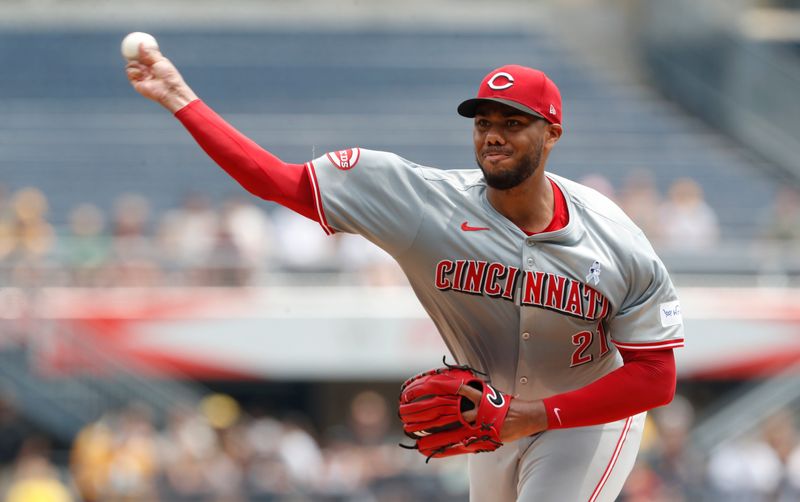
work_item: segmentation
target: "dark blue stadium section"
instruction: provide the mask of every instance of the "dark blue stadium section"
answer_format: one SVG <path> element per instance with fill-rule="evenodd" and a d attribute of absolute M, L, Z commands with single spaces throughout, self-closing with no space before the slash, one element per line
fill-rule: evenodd
<path fill-rule="evenodd" d="M 352 146 L 391 150 L 418 163 L 446 168 L 472 167 L 471 122 L 456 115 L 456 104 L 473 94 L 479 81 L 490 68 L 513 62 L 538 67 L 549 73 L 560 87 L 564 98 L 565 135 L 551 159 L 550 170 L 574 178 L 600 172 L 618 186 L 631 170 L 642 167 L 653 170 L 663 191 L 676 177 L 692 176 L 704 186 L 707 200 L 717 210 L 726 236 L 737 237 L 753 235 L 762 208 L 768 206 L 776 184 L 765 176 L 755 158 L 642 87 L 608 82 L 572 57 L 551 35 L 522 32 L 484 33 L 451 32 L 233 32 L 171 31 L 153 31 L 166 55 L 174 61 L 198 94 L 246 134 L 288 161 L 303 162 L 326 151 Z M 241 190 L 212 164 L 168 113 L 135 94 L 125 79 L 119 43 L 125 32 L 4 33 L 0 33 L 0 118 L 0 183 L 14 189 L 29 185 L 41 187 L 51 201 L 51 220 L 58 224 L 76 203 L 88 200 L 107 208 L 121 192 L 139 192 L 148 196 L 157 208 L 173 207 L 187 191 L 202 191 L 220 198 Z"/>

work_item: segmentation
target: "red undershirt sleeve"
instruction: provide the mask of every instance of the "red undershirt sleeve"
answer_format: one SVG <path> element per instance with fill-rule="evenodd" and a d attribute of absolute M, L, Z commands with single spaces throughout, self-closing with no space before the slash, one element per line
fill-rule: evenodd
<path fill-rule="evenodd" d="M 548 420 L 548 429 L 555 429 L 602 424 L 622 419 L 670 402 L 674 395 L 676 383 L 676 369 L 672 349 L 650 350 L 633 350 L 619 349 L 623 359 L 624 365 L 585 387 L 544 399 Z"/>
<path fill-rule="evenodd" d="M 184 126 L 208 155 L 243 187 L 251 193 L 261 198 L 276 202 L 314 221 L 319 222 L 308 172 L 304 165 L 286 163 L 262 148 L 230 125 L 201 100 L 195 100 L 175 113 L 176 117 Z"/>

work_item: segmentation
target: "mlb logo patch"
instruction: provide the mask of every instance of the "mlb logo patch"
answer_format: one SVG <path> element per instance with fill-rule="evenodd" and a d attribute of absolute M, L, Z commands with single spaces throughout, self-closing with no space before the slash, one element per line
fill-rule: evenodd
<path fill-rule="evenodd" d="M 360 157 L 360 148 L 352 148 L 354 149 L 341 150 L 334 152 L 326 153 L 327 157 L 339 170 L 348 170 L 354 168 Z"/>

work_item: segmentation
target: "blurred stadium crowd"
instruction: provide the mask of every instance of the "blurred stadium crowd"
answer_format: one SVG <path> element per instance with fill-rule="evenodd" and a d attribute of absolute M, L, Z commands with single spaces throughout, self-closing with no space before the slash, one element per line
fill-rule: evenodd
<path fill-rule="evenodd" d="M 463 459 L 451 459 L 426 465 L 419 456 L 398 447 L 397 430 L 388 417 L 393 414 L 383 396 L 366 390 L 353 398 L 347 423 L 320 432 L 313 430 L 305 416 L 293 413 L 280 419 L 254 411 L 243 413 L 235 399 L 216 393 L 202 400 L 196 408 L 177 406 L 160 422 L 148 408 L 138 403 L 86 425 L 73 442 L 63 469 L 57 467 L 44 440 L 24 430 L 27 423 L 14 416 L 13 403 L 4 401 L 0 423 L 3 445 L 0 451 L 5 469 L 1 484 L 4 502 L 126 501 L 210 501 L 223 502 L 290 500 L 461 500 L 467 487 Z"/>
<path fill-rule="evenodd" d="M 269 272 L 350 273 L 360 282 L 378 285 L 405 282 L 389 256 L 359 237 L 338 235 L 328 240 L 316 224 L 277 206 L 262 203 L 242 195 L 227 199 L 217 206 L 201 192 L 187 195 L 180 206 L 157 214 L 146 197 L 139 194 L 121 194 L 109 212 L 89 203 L 80 204 L 65 215 L 50 215 L 47 195 L 32 187 L 13 190 L 0 188 L 0 268 L 5 283 L 21 286 L 64 285 L 87 287 L 180 285 L 239 286 L 271 283 Z M 721 229 L 714 209 L 705 200 L 702 187 L 691 178 L 677 178 L 662 194 L 647 169 L 634 170 L 620 186 L 613 186 L 603 175 L 591 174 L 579 180 L 617 201 L 649 237 L 659 251 L 690 253 L 712 250 L 725 236 L 725 228 Z M 791 188 L 783 188 L 775 198 L 773 207 L 762 209 L 759 239 L 767 242 L 800 243 L 800 196 Z"/>
<path fill-rule="evenodd" d="M 306 416 L 292 413 L 281 418 L 253 410 L 243 411 L 235 400 L 224 394 L 211 394 L 195 406 L 177 406 L 161 421 L 144 406 L 137 403 L 85 425 L 66 454 L 53 453 L 46 439 L 30 430 L 30 424 L 16 415 L 13 401 L 6 396 L 0 403 L 0 493 L 2 502 L 153 501 L 243 502 L 248 501 L 466 501 L 467 483 L 464 457 L 431 460 L 427 465 L 420 456 L 396 446 L 401 441 L 390 404 L 381 394 L 366 389 L 352 399 L 347 420 L 324 431 L 315 430 Z M 736 501 L 748 502 L 793 501 L 800 497 L 800 433 L 789 413 L 778 413 L 763 424 L 762 434 L 724 447 L 707 455 L 693 448 L 689 433 L 695 413 L 689 401 L 679 395 L 672 404 L 650 413 L 639 458 L 620 499 L 627 502 Z"/>

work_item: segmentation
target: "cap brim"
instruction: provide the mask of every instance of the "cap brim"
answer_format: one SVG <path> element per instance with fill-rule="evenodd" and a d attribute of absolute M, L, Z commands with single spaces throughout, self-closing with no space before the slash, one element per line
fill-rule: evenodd
<path fill-rule="evenodd" d="M 548 120 L 546 117 L 530 108 L 514 101 L 498 98 L 473 98 L 464 101 L 458 106 L 457 110 L 460 115 L 469 118 L 474 118 L 478 107 L 481 103 L 488 102 L 495 102 L 503 104 L 539 118 Z"/>

